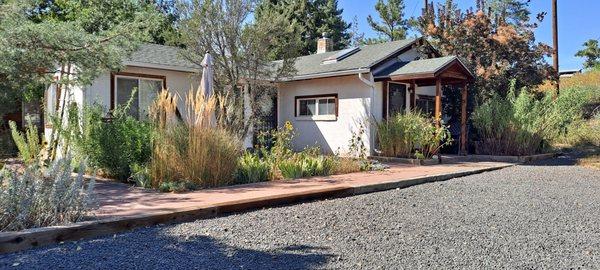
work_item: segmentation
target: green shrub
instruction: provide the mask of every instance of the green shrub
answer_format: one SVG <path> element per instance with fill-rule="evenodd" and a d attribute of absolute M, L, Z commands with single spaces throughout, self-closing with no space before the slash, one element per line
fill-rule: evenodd
<path fill-rule="evenodd" d="M 23 174 L 4 170 L 0 172 L 0 231 L 11 231 L 31 228 L 65 224 L 80 221 L 89 215 L 90 209 L 94 206 L 93 199 L 94 179 L 85 185 L 80 168 L 78 177 L 71 177 L 72 168 L 70 158 L 55 161 L 47 170 L 35 165 L 28 165 Z"/>
<path fill-rule="evenodd" d="M 89 136 L 84 143 L 83 150 L 90 150 L 85 152 L 91 165 L 101 169 L 107 175 L 121 180 L 125 180 L 131 175 L 130 166 L 133 164 L 143 164 L 149 162 L 151 154 L 151 140 L 152 128 L 149 123 L 139 121 L 129 116 L 123 115 L 118 115 L 110 121 L 97 123 L 90 127 Z"/>
<path fill-rule="evenodd" d="M 198 189 L 197 185 L 191 182 L 178 180 L 179 181 L 165 181 L 161 182 L 158 188 L 161 192 L 184 192 L 186 191 Z"/>
<path fill-rule="evenodd" d="M 131 166 L 130 165 L 131 175 L 128 180 L 136 185 L 136 186 L 144 188 L 151 188 L 152 186 L 152 180 L 150 174 L 149 168 L 145 165 L 133 164 Z"/>
<path fill-rule="evenodd" d="M 566 133 L 555 140 L 555 143 L 562 144 L 579 147 L 586 146 L 593 146 L 600 147 L 600 113 L 599 113 L 590 119 L 580 119 L 571 124 L 568 129 Z"/>
<path fill-rule="evenodd" d="M 303 172 L 302 163 L 297 160 L 282 160 L 277 163 L 277 168 L 281 174 L 281 176 L 285 179 L 291 179 L 300 178 L 303 176 Z"/>
<path fill-rule="evenodd" d="M 26 127 L 25 134 L 21 133 L 17 128 L 15 121 L 10 121 L 9 124 L 14 142 L 19 151 L 19 155 L 25 164 L 32 164 L 37 162 L 42 149 L 42 143 L 36 126 L 30 123 Z"/>
<path fill-rule="evenodd" d="M 121 106 L 114 110 L 111 118 L 104 118 L 104 110 L 99 104 L 83 106 L 81 112 L 76 105 L 70 105 L 67 116 L 68 120 L 58 132 L 61 139 L 63 154 L 73 155 L 78 162 L 86 160 L 91 167 L 100 170 L 103 175 L 123 181 L 127 180 L 131 175 L 131 165 L 136 164 L 145 164 L 149 162 L 152 148 L 152 125 L 147 122 L 137 120 L 127 114 L 127 107 Z"/>
<path fill-rule="evenodd" d="M 430 158 L 437 153 L 442 146 L 451 143 L 450 134 L 446 126 L 436 127 L 433 121 L 417 110 L 404 113 L 400 113 L 380 122 L 376 123 L 379 147 L 383 156 L 411 158 L 417 156 L 425 158 Z"/>
<path fill-rule="evenodd" d="M 552 93 L 545 93 L 542 97 L 538 97 L 528 89 L 522 89 L 517 96 L 513 85 L 506 98 L 495 96 L 474 110 L 472 120 L 480 140 L 477 146 L 477 153 L 499 155 L 528 155 L 542 152 L 548 149 L 553 142 L 567 134 L 569 130 L 574 128 L 582 117 L 582 110 L 584 106 L 592 97 L 592 92 L 585 88 L 576 87 L 571 89 L 563 89 L 559 97 L 555 98 Z"/>
<path fill-rule="evenodd" d="M 250 183 L 261 182 L 270 180 L 271 176 L 271 164 L 266 160 L 260 158 L 258 154 L 246 152 L 239 158 L 238 162 L 238 166 L 236 176 L 236 181 L 239 183 Z"/>

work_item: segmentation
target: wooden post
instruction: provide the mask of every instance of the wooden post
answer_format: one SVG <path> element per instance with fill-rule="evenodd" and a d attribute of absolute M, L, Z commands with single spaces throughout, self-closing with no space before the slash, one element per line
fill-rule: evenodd
<path fill-rule="evenodd" d="M 388 117 L 388 81 L 383 81 L 382 84 L 383 84 L 382 91 L 383 102 L 382 107 L 382 119 L 387 119 Z"/>
<path fill-rule="evenodd" d="M 436 127 L 440 127 L 441 123 L 442 108 L 441 103 L 442 91 L 441 78 L 437 77 L 439 78 L 436 78 L 436 87 L 435 106 L 435 117 Z"/>
<path fill-rule="evenodd" d="M 557 7 L 557 0 L 552 0 L 552 19 L 553 41 L 553 66 L 555 70 L 557 78 L 556 87 L 556 94 L 558 97 L 560 90 L 560 81 L 559 66 L 558 45 L 559 47 L 558 40 L 558 30 Z"/>
<path fill-rule="evenodd" d="M 462 96 L 461 103 L 461 125 L 460 146 L 460 153 L 463 155 L 467 155 L 467 92 L 468 86 L 465 82 L 461 91 Z"/>
<path fill-rule="evenodd" d="M 414 81 L 414 79 L 411 83 L 410 88 L 410 108 L 411 110 L 415 110 L 416 108 L 416 85 Z"/>

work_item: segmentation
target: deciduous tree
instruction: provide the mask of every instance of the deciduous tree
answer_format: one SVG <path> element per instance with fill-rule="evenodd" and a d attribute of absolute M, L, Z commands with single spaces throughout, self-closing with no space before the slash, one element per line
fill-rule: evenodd
<path fill-rule="evenodd" d="M 228 106 L 225 110 L 226 125 L 234 132 L 240 136 L 244 136 L 248 130 L 265 111 L 269 111 L 271 107 L 270 98 L 274 92 L 274 85 L 270 82 L 275 82 L 279 79 L 293 73 L 293 61 L 299 45 L 299 38 L 295 33 L 295 25 L 291 24 L 286 16 L 273 10 L 266 9 L 261 12 L 261 16 L 252 21 L 250 17 L 256 4 L 255 0 L 195 0 L 187 5 L 184 9 L 185 20 L 182 21 L 182 32 L 183 41 L 187 48 L 185 56 L 192 61 L 200 65 L 206 51 L 214 57 L 214 72 L 215 92 L 228 96 Z M 251 111 L 250 115 L 244 116 L 244 91 L 248 92 Z M 274 56 L 273 51 L 283 58 L 276 62 L 271 61 Z"/>
<path fill-rule="evenodd" d="M 527 86 L 536 86 L 552 76 L 551 66 L 544 60 L 544 56 L 550 56 L 551 48 L 547 45 L 535 41 L 534 31 L 537 26 L 537 22 L 530 22 L 526 2 L 514 0 L 510 1 L 491 1 L 499 4 L 490 9 L 485 0 L 478 0 L 477 10 L 469 9 L 465 11 L 458 9 L 453 0 L 447 0 L 445 4 L 438 5 L 436 11 L 432 3 L 424 15 L 418 19 L 419 30 L 443 55 L 457 55 L 465 59 L 470 68 L 476 74 L 476 79 L 473 89 L 478 102 L 485 100 L 495 93 L 505 96 L 511 79 L 515 80 L 517 89 Z M 512 3 L 518 3 L 524 4 L 518 6 L 520 11 L 514 11 Z M 544 14 L 538 14 L 537 21 L 541 21 Z"/>

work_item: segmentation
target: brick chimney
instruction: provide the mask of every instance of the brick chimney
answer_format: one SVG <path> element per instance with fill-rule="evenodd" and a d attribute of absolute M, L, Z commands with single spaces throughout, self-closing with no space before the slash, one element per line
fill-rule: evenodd
<path fill-rule="evenodd" d="M 322 38 L 319 38 L 317 42 L 317 54 L 328 52 L 333 50 L 333 40 L 329 38 L 328 38 L 326 33 L 323 33 L 323 34 Z"/>

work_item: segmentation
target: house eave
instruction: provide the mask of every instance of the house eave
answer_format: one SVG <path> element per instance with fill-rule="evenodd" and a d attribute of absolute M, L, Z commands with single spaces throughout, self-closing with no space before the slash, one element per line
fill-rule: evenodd
<path fill-rule="evenodd" d="M 284 78 L 279 81 L 284 82 L 289 82 L 303 80 L 316 79 L 320 78 L 337 77 L 342 76 L 353 75 L 361 73 L 365 73 L 370 72 L 370 68 L 358 68 L 360 69 L 355 69 L 339 71 L 327 72 L 310 74 L 293 76 L 289 78 Z"/>
<path fill-rule="evenodd" d="M 200 73 L 202 69 L 196 68 L 184 67 L 180 66 L 176 66 L 160 64 L 148 63 L 132 61 L 124 61 L 122 65 L 134 67 L 148 68 L 166 70 L 183 72 L 192 73 Z"/>

